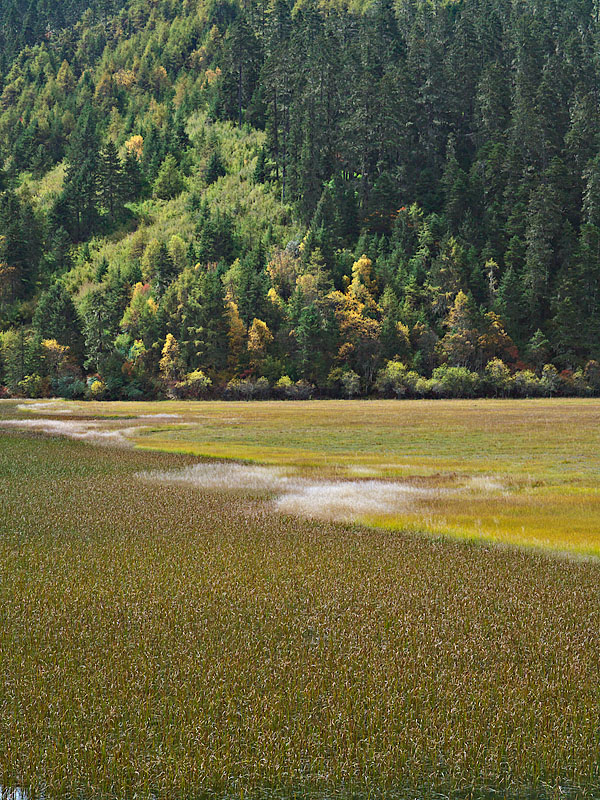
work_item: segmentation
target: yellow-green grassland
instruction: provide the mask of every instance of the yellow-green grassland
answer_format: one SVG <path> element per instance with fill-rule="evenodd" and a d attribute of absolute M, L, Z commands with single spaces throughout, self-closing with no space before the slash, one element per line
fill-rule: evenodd
<path fill-rule="evenodd" d="M 110 430 L 127 426 L 126 437 L 138 449 L 152 449 L 206 458 L 231 459 L 274 466 L 315 479 L 364 480 L 366 492 L 372 479 L 398 482 L 426 490 L 386 513 L 356 511 L 355 519 L 385 528 L 417 530 L 516 545 L 535 546 L 584 555 L 600 555 L 600 400 L 508 400 L 403 401 L 246 402 L 80 403 L 64 402 L 20 404 L 19 416 L 96 421 L 99 428 Z"/>
<path fill-rule="evenodd" d="M 599 502 L 600 400 L 530 401 L 231 403 L 0 403 L 0 785 L 50 800 L 112 798 L 319 798 L 420 800 L 438 798 L 597 798 L 600 792 L 600 561 Z M 380 497 L 386 513 L 372 512 Z"/>

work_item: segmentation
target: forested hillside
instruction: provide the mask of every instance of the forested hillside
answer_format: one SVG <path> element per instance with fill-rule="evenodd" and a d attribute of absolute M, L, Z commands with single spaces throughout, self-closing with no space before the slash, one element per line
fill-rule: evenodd
<path fill-rule="evenodd" d="M 375 392 L 398 396 L 584 394 L 600 393 L 600 21 L 596 0 L 449 0 L 438 2 L 376 0 L 362 5 L 254 0 L 147 0 L 50 3 L 43 0 L 1 0 L 0 48 L 0 385 L 10 394 L 107 397 L 178 396 L 348 396 Z"/>
<path fill-rule="evenodd" d="M 83 13 L 87 12 L 85 19 L 87 25 L 95 19 L 105 17 L 113 12 L 124 3 L 113 0 L 63 0 L 57 1 L 49 0 L 0 0 L 0 71 L 5 72 L 16 55 L 25 47 L 40 43 L 45 40 L 51 41 L 59 34 L 64 35 L 64 28 L 73 25 Z"/>

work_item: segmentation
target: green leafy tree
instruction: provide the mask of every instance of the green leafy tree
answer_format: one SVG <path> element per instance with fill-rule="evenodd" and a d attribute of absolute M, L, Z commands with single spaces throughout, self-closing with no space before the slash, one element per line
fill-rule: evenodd
<path fill-rule="evenodd" d="M 77 126 L 72 136 L 67 156 L 68 162 L 63 190 L 54 209 L 54 215 L 59 225 L 64 226 L 75 241 L 81 241 L 87 238 L 97 226 L 98 218 L 98 203 L 100 160 L 98 140 L 93 112 L 89 106 L 83 111 Z"/>
<path fill-rule="evenodd" d="M 153 193 L 156 198 L 167 200 L 179 195 L 183 191 L 184 185 L 184 181 L 176 160 L 173 155 L 168 154 L 162 163 L 153 186 Z"/>
<path fill-rule="evenodd" d="M 528 359 L 535 367 L 539 371 L 548 360 L 550 353 L 550 343 L 539 327 L 527 344 L 526 351 L 526 355 Z"/>
<path fill-rule="evenodd" d="M 227 173 L 218 150 L 216 150 L 211 153 L 204 172 L 204 177 L 207 185 L 210 185 Z"/>
<path fill-rule="evenodd" d="M 157 240 L 152 240 L 148 245 L 144 253 L 142 261 L 142 273 L 145 280 L 152 285 L 157 297 L 161 297 L 164 293 L 166 289 L 176 276 L 176 267 L 174 262 L 165 243 Z"/>
<path fill-rule="evenodd" d="M 122 168 L 122 184 L 123 198 L 124 202 L 137 200 L 145 189 L 145 183 L 139 159 L 134 150 L 128 150 L 125 157 Z"/>

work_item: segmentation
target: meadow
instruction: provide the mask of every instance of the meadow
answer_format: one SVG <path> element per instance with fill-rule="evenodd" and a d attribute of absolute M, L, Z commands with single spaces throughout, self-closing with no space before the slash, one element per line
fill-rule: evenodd
<path fill-rule="evenodd" d="M 522 798 L 597 797 L 600 790 L 600 563 L 594 558 L 567 558 L 533 548 L 515 548 L 413 531 L 379 527 L 277 510 L 270 496 L 321 483 L 371 486 L 370 480 L 430 489 L 442 503 L 441 489 L 466 487 L 483 495 L 501 481 L 525 498 L 538 485 L 594 497 L 598 407 L 595 403 L 469 404 L 342 403 L 336 404 L 62 404 L 21 410 L 13 401 L 0 403 L 1 422 L 26 421 L 0 428 L 0 665 L 0 787 L 24 787 L 34 798 L 125 798 Z M 210 482 L 197 455 L 241 456 L 267 465 L 237 464 Z M 546 536 L 560 550 L 569 543 L 567 527 L 556 541 L 550 528 Z M 590 499 L 589 538 L 598 515 Z M 439 419 L 437 461 L 432 413 Z M 251 470 L 244 483 L 236 468 Z M 526 414 L 532 434 L 524 439 Z"/>
<path fill-rule="evenodd" d="M 125 438 L 138 449 L 150 449 L 214 459 L 225 459 L 269 466 L 304 481 L 309 491 L 295 492 L 296 501 L 283 499 L 280 506 L 305 516 L 348 519 L 393 530 L 411 530 L 556 550 L 579 555 L 600 555 L 600 399 L 538 400 L 395 401 L 247 402 L 79 403 L 62 401 L 21 404 L 18 417 L 43 426 L 40 418 L 53 418 L 58 427 L 80 424 L 91 426 L 88 437 Z M 342 488 L 346 491 L 347 505 L 340 508 L 339 495 Z M 390 488 L 398 493 L 397 501 L 389 498 Z M 271 489 L 277 494 L 279 484 L 276 478 Z"/>

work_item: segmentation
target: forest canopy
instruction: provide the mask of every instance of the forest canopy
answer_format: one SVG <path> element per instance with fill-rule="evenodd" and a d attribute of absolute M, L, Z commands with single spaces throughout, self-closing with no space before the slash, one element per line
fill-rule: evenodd
<path fill-rule="evenodd" d="M 600 26 L 598 4 L 584 0 L 480 0 L 436 2 L 378 0 L 362 4 L 211 0 L 48 3 L 44 0 L 0 0 L 0 389 L 14 395 L 82 397 L 304 397 L 319 395 L 441 396 L 591 394 L 600 392 Z"/>

